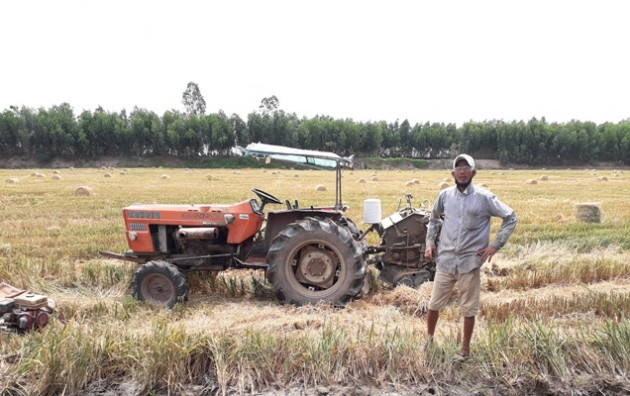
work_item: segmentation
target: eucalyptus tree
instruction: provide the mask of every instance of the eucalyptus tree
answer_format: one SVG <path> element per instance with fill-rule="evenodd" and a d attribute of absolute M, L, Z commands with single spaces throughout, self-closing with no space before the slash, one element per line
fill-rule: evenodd
<path fill-rule="evenodd" d="M 23 155 L 28 154 L 28 131 L 26 127 L 25 119 L 20 116 L 20 113 L 16 106 L 10 110 L 6 110 L 0 114 L 0 155 L 4 156 Z"/>
<path fill-rule="evenodd" d="M 204 98 L 200 91 L 199 87 L 197 83 L 191 81 L 187 85 L 186 89 L 182 95 L 182 102 L 184 105 L 188 114 L 193 114 L 199 116 L 204 115 L 206 110 L 206 103 Z"/>

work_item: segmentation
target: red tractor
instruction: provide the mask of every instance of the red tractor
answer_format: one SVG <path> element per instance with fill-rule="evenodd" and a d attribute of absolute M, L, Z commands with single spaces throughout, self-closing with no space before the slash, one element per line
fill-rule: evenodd
<path fill-rule="evenodd" d="M 158 204 L 154 205 L 134 204 L 123 209 L 127 238 L 130 250 L 123 254 L 101 251 L 101 255 L 141 263 L 132 280 L 133 293 L 139 300 L 170 307 L 188 298 L 188 288 L 185 273 L 196 270 L 219 271 L 231 268 L 249 268 L 264 269 L 278 299 L 298 305 L 326 301 L 341 307 L 365 291 L 367 264 L 375 264 L 381 272 L 380 278 L 394 285 L 402 283 L 414 286 L 433 278 L 434 262 L 426 262 L 423 257 L 428 211 L 411 208 L 411 195 L 407 197 L 407 207 L 373 225 L 365 232 L 361 232 L 352 220 L 343 215 L 346 209 L 341 200 L 341 168 L 350 166 L 352 160 L 327 153 L 258 144 L 248 150 L 247 155 L 274 156 L 280 159 L 300 157 L 307 165 L 324 166 L 332 161 L 337 170 L 336 203 L 330 207 L 300 207 L 297 201 L 283 201 L 272 195 L 256 188 L 251 189 L 259 200 L 252 198 L 235 204 Z M 377 231 L 381 238 L 380 246 L 368 246 L 364 235 L 373 230 Z M 265 212 L 267 205 L 283 205 L 284 209 Z"/>

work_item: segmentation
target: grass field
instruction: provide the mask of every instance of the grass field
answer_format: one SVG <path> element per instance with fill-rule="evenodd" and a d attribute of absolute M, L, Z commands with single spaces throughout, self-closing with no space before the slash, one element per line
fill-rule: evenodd
<path fill-rule="evenodd" d="M 340 310 L 324 305 L 300 307 L 282 305 L 274 299 L 261 271 L 231 271 L 215 274 L 197 274 L 190 277 L 191 300 L 166 311 L 132 300 L 128 287 L 136 265 L 100 257 L 98 249 L 122 252 L 127 250 L 121 208 L 133 203 L 231 203 L 255 196 L 249 189 L 257 187 L 283 199 L 298 200 L 302 206 L 334 204 L 334 172 L 326 171 L 135 168 L 125 169 L 74 169 L 0 169 L 0 281 L 48 295 L 57 302 L 57 315 L 46 330 L 25 335 L 0 334 L 0 394 L 294 394 L 378 394 L 386 390 L 398 394 L 476 394 L 480 395 L 563 394 L 571 395 L 626 394 L 630 392 L 630 209 L 630 171 L 580 169 L 576 170 L 480 170 L 474 183 L 486 185 L 517 212 L 519 223 L 510 243 L 483 267 L 481 310 L 473 340 L 473 359 L 462 366 L 452 364 L 450 357 L 457 349 L 461 324 L 455 301 L 443 313 L 438 325 L 437 346 L 425 352 L 425 311 L 432 285 L 426 283 L 418 290 L 401 287 L 392 290 L 376 282 L 370 294 Z M 365 198 L 380 198 L 384 216 L 396 211 L 405 192 L 413 193 L 415 205 L 426 199 L 432 204 L 443 181 L 452 183 L 449 171 L 344 171 L 343 198 L 350 207 L 348 214 L 363 230 L 362 211 Z M 575 204 L 596 201 L 602 209 L 601 223 L 577 222 Z M 88 196 L 75 196 L 76 188 L 88 185 L 94 192 Z M 327 191 L 315 191 L 318 184 L 326 185 Z"/>

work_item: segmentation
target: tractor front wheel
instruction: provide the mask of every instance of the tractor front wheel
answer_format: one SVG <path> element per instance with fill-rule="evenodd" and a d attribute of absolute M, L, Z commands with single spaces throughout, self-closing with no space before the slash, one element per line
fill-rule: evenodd
<path fill-rule="evenodd" d="M 142 265 L 135 273 L 132 283 L 133 294 L 138 300 L 147 302 L 154 305 L 171 308 L 178 302 L 187 300 L 188 294 L 188 285 L 185 276 L 178 269 L 175 265 L 164 261 L 151 261 Z"/>
<path fill-rule="evenodd" d="M 307 218 L 289 225 L 275 237 L 267 255 L 267 278 L 273 286 L 276 296 L 285 302 L 301 305 L 325 301 L 329 302 L 336 306 L 343 306 L 360 293 L 363 286 L 366 270 L 360 246 L 348 229 L 329 219 Z"/>

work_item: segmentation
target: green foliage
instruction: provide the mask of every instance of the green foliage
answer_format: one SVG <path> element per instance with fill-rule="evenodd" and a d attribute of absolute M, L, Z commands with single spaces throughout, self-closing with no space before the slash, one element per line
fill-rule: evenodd
<path fill-rule="evenodd" d="M 592 122 L 572 121 L 565 124 L 548 123 L 544 118 L 509 122 L 498 120 L 465 123 L 458 128 L 455 124 L 429 123 L 411 125 L 408 120 L 390 123 L 384 121 L 364 122 L 321 116 L 300 119 L 296 114 L 279 110 L 277 97 L 264 98 L 261 105 L 264 111 L 249 113 L 245 122 L 236 113 L 228 117 L 223 111 L 205 115 L 205 103 L 195 84 L 191 82 L 186 93 L 187 112 L 167 111 L 161 117 L 150 111 L 135 107 L 128 117 L 125 109 L 119 113 L 106 111 L 99 107 L 93 113 L 85 109 L 77 118 L 68 103 L 46 109 L 12 108 L 0 113 L 0 155 L 32 157 L 45 163 L 59 157 L 77 160 L 92 160 L 105 156 L 166 156 L 180 158 L 231 156 L 233 146 L 259 142 L 322 151 L 332 151 L 340 155 L 377 156 L 389 158 L 432 159 L 448 158 L 459 152 L 466 152 L 478 158 L 497 159 L 502 162 L 540 166 L 593 165 L 602 161 L 630 164 L 630 120 L 599 125 Z"/>
<path fill-rule="evenodd" d="M 182 95 L 182 101 L 188 113 L 193 115 L 200 116 L 205 114 L 206 108 L 206 103 L 204 98 L 200 91 L 198 84 L 194 82 L 189 82 L 186 89 Z"/>

